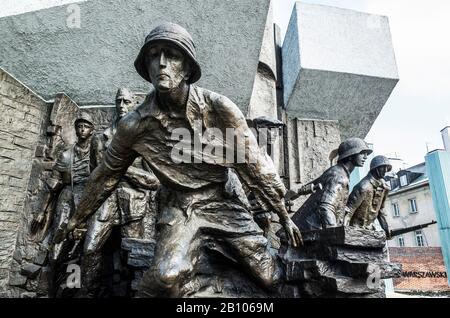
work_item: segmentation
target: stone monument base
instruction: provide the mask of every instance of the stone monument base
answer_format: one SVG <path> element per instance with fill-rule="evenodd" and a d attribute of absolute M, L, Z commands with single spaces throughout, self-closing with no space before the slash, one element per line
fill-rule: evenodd
<path fill-rule="evenodd" d="M 303 233 L 304 246 L 297 248 L 283 246 L 281 252 L 286 265 L 286 290 L 290 291 L 288 297 L 315 297 L 348 298 L 356 297 L 385 298 L 384 279 L 399 277 L 401 273 L 401 264 L 389 263 L 387 255 L 386 240 L 384 232 L 379 232 L 353 227 L 336 227 L 319 230 L 315 230 Z"/>

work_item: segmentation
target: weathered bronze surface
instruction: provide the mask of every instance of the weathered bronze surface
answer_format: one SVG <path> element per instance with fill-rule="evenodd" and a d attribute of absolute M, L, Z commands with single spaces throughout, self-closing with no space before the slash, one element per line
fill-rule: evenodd
<path fill-rule="evenodd" d="M 347 201 L 349 193 L 349 177 L 354 168 L 363 166 L 368 154 L 372 152 L 364 141 L 358 138 L 350 138 L 340 144 L 338 151 L 338 163 L 327 170 L 316 180 L 311 183 L 316 184 L 321 184 L 322 188 L 311 195 L 307 200 L 293 216 L 293 220 L 301 230 L 314 230 L 342 225 L 344 220 L 344 211 Z"/>
<path fill-rule="evenodd" d="M 47 239 L 49 243 L 49 260 L 51 272 L 49 284 L 50 288 L 49 292 L 51 296 L 56 295 L 65 275 L 65 269 L 64 264 L 77 255 L 73 254 L 79 252 L 78 245 L 79 239 L 59 241 L 54 237 L 57 233 L 57 229 L 66 225 L 79 203 L 86 181 L 90 174 L 90 166 L 89 162 L 90 154 L 90 145 L 91 137 L 94 131 L 94 123 L 89 114 L 82 112 L 78 114 L 74 123 L 74 127 L 77 135 L 77 143 L 70 146 L 59 154 L 53 169 L 51 178 L 46 180 L 47 188 L 47 194 L 44 201 L 42 210 L 33 219 L 31 225 L 31 229 L 37 236 L 40 240 Z"/>
<path fill-rule="evenodd" d="M 100 285 L 103 265 L 102 248 L 111 235 L 114 226 L 120 226 L 121 238 L 147 239 L 152 233 L 146 233 L 146 228 L 144 221 L 147 214 L 151 213 L 151 191 L 157 189 L 159 183 L 149 167 L 139 156 L 127 170 L 116 189 L 89 220 L 84 245 L 83 255 L 81 263 L 82 275 L 82 295 L 96 297 L 100 292 Z M 122 88 L 117 91 L 115 102 L 116 106 L 116 117 L 111 126 L 93 137 L 91 145 L 91 166 L 93 170 L 102 162 L 104 154 L 116 133 L 119 120 L 125 116 L 134 105 L 134 96 L 127 88 Z"/>
<path fill-rule="evenodd" d="M 360 181 L 354 188 L 348 199 L 345 216 L 345 225 L 363 227 L 367 229 L 375 230 L 374 220 L 378 219 L 378 221 L 389 239 L 390 233 L 384 210 L 384 204 L 390 189 L 388 184 L 384 179 L 386 173 L 390 171 L 392 167 L 387 157 L 381 156 L 377 156 L 372 159 L 370 167 L 370 171 L 367 176 Z"/>
<path fill-rule="evenodd" d="M 263 208 L 277 213 L 291 243 L 295 246 L 302 244 L 300 232 L 289 217 L 284 204 L 285 189 L 270 159 L 258 146 L 241 112 L 234 103 L 225 97 L 194 85 L 201 75 L 200 65 L 196 59 L 195 46 L 188 32 L 176 24 L 166 23 L 155 28 L 147 37 L 135 63 L 138 73 L 155 87 L 147 96 L 143 104 L 119 121 L 116 132 L 104 156 L 103 160 L 90 177 L 80 204 L 66 227 L 62 227 L 58 239 L 62 240 L 83 224 L 104 202 L 117 187 L 131 164 L 141 155 L 161 182 L 156 248 L 152 268 L 143 277 L 141 294 L 147 296 L 183 296 L 196 291 L 195 285 L 188 292 L 184 288 L 205 270 L 203 260 L 218 257 L 239 265 L 241 272 L 246 273 L 262 286 L 270 289 L 281 280 L 283 273 L 280 262 L 255 222 L 247 204 L 237 195 L 242 192 L 242 184 L 229 178 L 229 169 L 233 168 L 245 184 L 250 188 L 258 202 Z M 246 140 L 244 162 L 209 162 L 194 160 L 207 155 L 204 148 L 212 142 L 201 136 L 194 136 L 191 146 L 200 138 L 201 149 L 193 153 L 193 162 L 174 163 L 171 156 L 175 145 L 180 141 L 171 137 L 172 130 L 181 128 L 193 132 L 195 123 L 200 123 L 203 128 L 217 128 L 224 134 L 228 128 L 234 129 L 236 139 Z M 250 154 L 255 158 L 255 162 L 249 161 Z M 227 185 L 233 180 L 233 186 Z M 225 143 L 225 148 L 232 145 Z"/>

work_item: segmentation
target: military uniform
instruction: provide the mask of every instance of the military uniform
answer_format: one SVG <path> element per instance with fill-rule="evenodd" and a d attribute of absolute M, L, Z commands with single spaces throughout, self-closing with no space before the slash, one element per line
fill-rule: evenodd
<path fill-rule="evenodd" d="M 147 164 L 141 158 L 137 158 L 132 165 L 135 169 L 139 169 L 147 173 L 148 184 L 134 184 L 128 179 L 124 177 L 114 192 L 104 203 L 92 218 L 90 219 L 85 243 L 85 253 L 94 253 L 99 251 L 109 236 L 114 226 L 119 225 L 121 226 L 122 237 L 133 238 L 144 238 L 145 229 L 144 218 L 150 211 L 151 192 L 157 188 L 158 181 Z M 113 137 L 116 131 L 116 120 L 113 125 L 101 133 L 92 138 L 91 153 L 91 165 L 93 170 L 103 159 L 104 153 L 110 144 Z M 152 235 L 154 231 L 150 231 L 147 235 Z"/>
<path fill-rule="evenodd" d="M 198 264 L 201 255 L 210 256 L 220 254 L 243 267 L 244 271 L 251 274 L 261 283 L 268 287 L 281 278 L 279 259 L 271 250 L 267 240 L 253 218 L 248 206 L 239 199 L 238 191 L 231 191 L 227 185 L 230 180 L 229 172 L 232 167 L 254 194 L 256 199 L 263 209 L 277 211 L 282 223 L 292 239 L 299 240 L 299 233 L 288 217 L 284 204 L 285 188 L 267 154 L 260 149 L 239 108 L 226 97 L 194 85 L 201 75 L 201 70 L 197 60 L 193 40 L 185 29 L 173 23 L 164 23 L 150 32 L 135 62 L 136 69 L 143 78 L 150 81 L 146 60 L 147 50 L 151 44 L 160 41 L 169 42 L 183 52 L 190 67 L 182 87 L 174 88 L 180 97 L 187 93 L 185 102 L 174 102 L 184 110 L 180 113 L 171 112 L 169 107 L 160 102 L 159 91 L 152 90 L 147 96 L 143 104 L 120 120 L 118 129 L 105 154 L 100 173 L 88 185 L 94 189 L 94 181 L 114 185 L 137 157 L 142 156 L 160 181 L 162 186 L 158 210 L 158 231 L 153 267 L 143 278 L 144 291 L 148 291 L 148 295 L 162 295 L 154 291 L 161 288 L 172 296 L 182 296 L 176 288 L 184 285 L 197 274 L 201 274 Z M 209 151 L 212 145 L 222 146 L 225 154 L 227 149 L 236 154 L 234 142 L 210 139 L 201 132 L 206 129 L 218 130 L 225 136 L 229 128 L 234 134 L 234 140 L 245 141 L 242 153 L 246 156 L 238 163 L 214 156 Z M 93 202 L 83 201 L 77 213 L 69 223 L 68 232 L 84 220 L 102 200 L 101 192 Z M 179 150 L 180 140 L 176 130 L 188 133 L 192 139 L 181 142 L 188 148 L 189 161 L 175 162 L 174 156 Z M 202 254 L 211 248 L 217 252 Z"/>
<path fill-rule="evenodd" d="M 350 225 L 375 230 L 374 222 L 377 218 L 381 226 L 389 238 L 390 234 L 389 227 L 386 220 L 386 216 L 384 212 L 384 204 L 390 189 L 387 183 L 384 179 L 385 174 L 393 169 L 388 158 L 380 155 L 373 158 L 370 165 L 370 171 L 367 176 L 360 181 L 354 188 L 349 198 L 347 205 L 347 211 L 345 217 L 345 225 Z"/>
<path fill-rule="evenodd" d="M 53 169 L 52 177 L 47 180 L 47 184 L 51 191 L 58 195 L 55 208 L 55 214 L 53 218 L 51 236 L 62 224 L 67 223 L 74 212 L 76 206 L 77 206 L 83 192 L 84 186 L 90 174 L 90 169 L 89 162 L 90 156 L 89 147 L 83 149 L 76 144 L 61 153 L 58 157 Z M 67 240 L 59 244 L 55 244 L 51 245 L 51 251 L 50 255 L 51 259 L 56 261 L 60 256 L 72 243 Z"/>
<path fill-rule="evenodd" d="M 89 220 L 85 237 L 82 261 L 82 269 L 83 275 L 82 282 L 83 288 L 88 296 L 96 296 L 99 291 L 103 266 L 102 248 L 110 236 L 114 227 L 120 226 L 121 238 L 154 239 L 155 209 L 150 204 L 155 201 L 152 193 L 157 187 L 159 183 L 149 168 L 139 156 L 128 170 L 133 170 L 146 177 L 147 184 L 133 184 L 129 178 L 123 177 L 116 189 Z M 117 123 L 115 119 L 113 124 L 101 133 L 96 135 L 92 138 L 90 163 L 93 170 L 103 159 L 104 153 L 109 146 L 117 129 Z"/>
<path fill-rule="evenodd" d="M 143 282 L 150 284 L 155 281 L 167 281 L 188 279 L 187 275 L 191 275 L 196 272 L 196 262 L 200 250 L 195 248 L 209 241 L 210 246 L 232 260 L 236 260 L 269 285 L 272 279 L 278 280 L 281 274 L 278 270 L 276 256 L 270 253 L 269 245 L 245 203 L 237 195 L 238 191 L 230 192 L 226 186 L 229 179 L 228 163 L 215 164 L 204 161 L 174 164 L 171 158 L 172 150 L 179 141 L 172 136 L 172 130 L 183 128 L 192 132 L 195 123 L 200 123 L 204 128 L 213 127 L 218 128 L 225 133 L 225 122 L 220 118 L 229 118 L 231 126 L 237 123 L 233 120 L 245 122 L 244 118 L 234 117 L 240 113 L 232 102 L 220 95 L 191 84 L 185 118 L 172 118 L 158 105 L 155 92 L 151 92 L 141 106 L 135 111 L 128 114 L 118 125 L 124 125 L 119 129 L 105 155 L 104 162 L 111 171 L 121 170 L 138 155 L 142 156 L 149 164 L 162 184 L 157 224 L 159 230 L 153 270 Z M 267 154 L 262 152 L 256 143 L 250 145 L 248 151 L 258 158 L 257 164 L 237 164 L 233 166 L 241 178 L 252 190 L 260 204 L 268 209 L 276 202 L 282 202 L 285 190 Z M 204 153 L 192 153 L 193 157 L 202 157 Z M 204 146 L 208 141 L 199 136 L 201 142 Z M 219 112 L 225 116 L 217 116 Z M 193 143 L 190 149 L 194 149 Z"/>
<path fill-rule="evenodd" d="M 383 211 L 386 198 L 389 191 L 389 187 L 387 183 L 384 179 L 375 179 L 370 172 L 366 177 L 361 180 L 361 182 L 356 185 L 349 197 L 347 204 L 348 211 L 346 216 L 350 221 L 349 225 L 363 227 L 369 229 L 374 229 L 373 221 L 378 218 L 386 219 Z"/>
<path fill-rule="evenodd" d="M 53 168 L 51 177 L 46 180 L 47 188 L 49 195 L 48 199 L 56 197 L 56 201 L 54 204 L 54 209 L 47 209 L 47 221 L 50 225 L 50 232 L 48 236 L 49 248 L 49 264 L 52 270 L 49 275 L 49 294 L 56 297 L 58 293 L 64 291 L 58 287 L 65 283 L 66 273 L 66 263 L 78 257 L 80 250 L 78 245 L 79 241 L 69 240 L 65 240 L 59 243 L 54 242 L 54 237 L 58 230 L 69 221 L 80 201 L 86 183 L 91 171 L 90 166 L 90 151 L 89 142 L 83 149 L 78 142 L 67 148 L 59 154 Z M 75 126 L 78 121 L 84 121 L 93 126 L 93 122 L 90 116 L 86 113 L 81 113 L 77 115 Z"/>
<path fill-rule="evenodd" d="M 350 173 L 343 164 L 337 164 L 324 172 L 314 183 L 322 183 L 322 190 L 318 190 L 310 196 L 294 215 L 292 219 L 299 229 L 307 231 L 321 229 L 325 223 L 327 227 L 337 226 L 343 223 L 345 206 L 349 193 L 349 181 Z"/>
<path fill-rule="evenodd" d="M 332 152 L 330 159 L 333 160 L 336 154 L 338 154 L 338 163 L 327 170 L 316 180 L 311 183 L 318 185 L 320 182 L 322 189 L 313 193 L 294 215 L 292 219 L 299 229 L 308 231 L 343 225 L 345 213 L 345 208 L 349 193 L 349 180 L 351 171 L 348 169 L 353 169 L 355 165 L 363 165 L 362 161 L 355 161 L 360 155 L 369 154 L 373 152 L 361 138 L 349 138 L 340 144 L 339 148 Z"/>

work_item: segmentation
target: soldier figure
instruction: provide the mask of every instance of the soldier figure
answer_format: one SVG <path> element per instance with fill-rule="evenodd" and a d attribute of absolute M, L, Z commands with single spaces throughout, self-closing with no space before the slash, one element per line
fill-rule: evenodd
<path fill-rule="evenodd" d="M 300 229 L 306 231 L 339 226 L 343 224 L 345 207 L 349 193 L 349 178 L 351 173 L 355 167 L 362 167 L 367 157 L 372 151 L 362 139 L 356 138 L 349 138 L 340 144 L 338 151 L 338 163 L 327 170 L 317 179 L 312 183 L 317 184 L 322 184 L 322 189 L 312 194 L 293 216 L 294 223 L 298 225 Z"/>
<path fill-rule="evenodd" d="M 81 267 L 82 271 L 82 295 L 92 297 L 98 297 L 100 292 L 100 285 L 104 261 L 102 254 L 102 248 L 110 236 L 114 227 L 120 226 L 121 238 L 134 238 L 138 239 L 153 238 L 154 230 L 148 227 L 154 226 L 154 222 L 148 222 L 153 215 L 149 215 L 153 209 L 150 205 L 152 201 L 152 191 L 156 190 L 159 183 L 146 162 L 139 156 L 127 170 L 116 189 L 88 222 Z M 111 126 L 92 138 L 91 149 L 91 166 L 93 171 L 102 161 L 105 153 L 116 133 L 119 120 L 129 112 L 134 104 L 134 96 L 127 88 L 120 88 L 117 92 L 115 101 L 116 107 L 116 116 Z"/>
<path fill-rule="evenodd" d="M 270 246 L 246 205 L 227 189 L 229 167 L 233 168 L 252 191 L 262 207 L 277 213 L 291 243 L 296 246 L 302 243 L 300 232 L 290 219 L 284 204 L 285 189 L 269 157 L 259 149 L 255 138 L 250 130 L 242 113 L 234 103 L 223 96 L 192 84 L 201 78 L 201 68 L 196 58 L 195 47 L 190 34 L 181 26 L 171 23 L 164 23 L 151 31 L 135 62 L 136 71 L 145 79 L 153 84 L 154 88 L 147 96 L 143 104 L 119 121 L 117 130 L 101 164 L 92 173 L 81 203 L 65 230 L 65 235 L 71 236 L 74 230 L 96 211 L 117 186 L 125 173 L 136 157 L 141 156 L 149 163 L 152 170 L 161 182 L 158 219 L 158 233 L 152 269 L 146 272 L 142 282 L 147 288 L 142 295 L 149 296 L 184 296 L 180 289 L 198 273 L 198 263 L 200 255 L 210 256 L 220 254 L 225 258 L 239 264 L 241 269 L 269 289 L 282 278 L 283 273 L 280 261 L 271 251 Z M 194 123 L 201 123 L 202 129 L 215 128 L 225 134 L 227 128 L 233 129 L 237 140 L 245 140 L 245 160 L 241 163 L 199 161 L 175 163 L 172 153 L 179 142 L 172 134 L 173 130 L 179 128 L 190 132 L 195 131 Z M 198 153 L 194 152 L 196 160 L 201 155 L 208 156 L 202 146 Z M 206 138 L 199 137 L 203 146 L 211 144 Z M 204 253 L 207 247 L 213 248 L 217 253 Z M 196 150 L 195 137 L 190 146 Z M 249 154 L 255 157 L 255 162 L 250 162 Z"/>
<path fill-rule="evenodd" d="M 52 175 L 46 182 L 48 191 L 44 203 L 44 208 L 32 221 L 31 228 L 34 233 L 40 228 L 50 229 L 48 240 L 49 244 L 49 261 L 52 274 L 49 281 L 50 287 L 50 295 L 55 296 L 56 291 L 60 284 L 66 270 L 64 265 L 72 255 L 77 247 L 74 241 L 55 242 L 54 237 L 56 230 L 68 222 L 79 202 L 86 182 L 90 174 L 90 143 L 94 128 L 94 124 L 90 115 L 84 112 L 78 114 L 74 124 L 77 137 L 77 142 L 64 151 L 60 153 L 53 168 Z M 52 210 L 54 198 L 57 198 L 55 208 Z"/>
<path fill-rule="evenodd" d="M 384 204 L 390 188 L 384 178 L 387 172 L 391 171 L 392 167 L 387 157 L 382 156 L 377 156 L 372 159 L 370 166 L 370 171 L 367 176 L 360 181 L 354 188 L 348 199 L 344 224 L 354 226 L 361 227 L 375 231 L 374 222 L 377 218 L 388 239 L 389 239 L 390 233 L 386 218 L 384 211 Z"/>

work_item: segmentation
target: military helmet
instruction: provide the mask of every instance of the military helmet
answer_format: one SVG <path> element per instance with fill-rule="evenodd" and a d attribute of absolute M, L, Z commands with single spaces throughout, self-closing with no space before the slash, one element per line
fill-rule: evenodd
<path fill-rule="evenodd" d="M 374 152 L 370 149 L 365 141 L 359 138 L 348 138 L 348 139 L 341 143 L 338 149 L 338 162 L 353 155 L 359 154 L 364 152 L 368 154 L 368 155 Z"/>
<path fill-rule="evenodd" d="M 74 126 L 75 125 L 80 121 L 84 121 L 87 122 L 93 126 L 95 126 L 94 122 L 90 114 L 86 113 L 87 112 L 79 111 L 74 122 Z"/>
<path fill-rule="evenodd" d="M 200 79 L 201 75 L 201 69 L 196 57 L 196 52 L 195 45 L 191 36 L 186 29 L 177 24 L 173 23 L 165 22 L 155 28 L 148 34 L 142 47 L 134 63 L 136 69 L 139 75 L 149 82 L 151 82 L 147 69 L 145 57 L 147 48 L 153 43 L 157 41 L 164 41 L 169 42 L 175 45 L 184 52 L 191 61 L 192 68 L 192 72 L 188 81 L 190 83 L 194 83 Z"/>
<path fill-rule="evenodd" d="M 388 171 L 391 171 L 392 169 L 392 165 L 391 165 L 389 160 L 387 157 L 380 155 L 375 157 L 371 160 L 370 167 L 370 169 L 371 171 L 381 166 L 386 166 L 388 167 Z"/>

